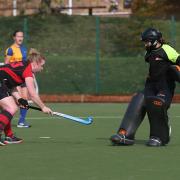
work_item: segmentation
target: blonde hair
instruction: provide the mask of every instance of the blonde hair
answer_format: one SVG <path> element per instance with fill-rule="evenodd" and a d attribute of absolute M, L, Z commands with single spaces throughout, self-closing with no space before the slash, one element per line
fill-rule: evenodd
<path fill-rule="evenodd" d="M 33 48 L 32 47 L 29 51 L 28 56 L 28 61 L 30 62 L 34 62 L 34 61 L 38 63 L 42 61 L 42 60 L 46 60 L 45 59 L 37 49 Z"/>

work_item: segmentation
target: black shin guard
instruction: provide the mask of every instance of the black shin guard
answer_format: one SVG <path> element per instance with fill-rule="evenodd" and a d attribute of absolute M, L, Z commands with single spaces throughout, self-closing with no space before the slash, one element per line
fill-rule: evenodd
<path fill-rule="evenodd" d="M 162 98 L 154 96 L 151 96 L 146 99 L 146 108 L 149 120 L 150 126 L 150 138 L 152 137 L 156 137 L 161 139 L 160 140 L 162 141 L 162 144 L 167 144 L 169 141 L 169 128 L 168 123 L 167 106 Z"/>
<path fill-rule="evenodd" d="M 144 118 L 146 113 L 146 110 L 144 104 L 144 94 L 142 93 L 137 93 L 132 99 L 128 106 L 128 107 L 120 125 L 120 127 L 118 131 L 118 134 L 123 134 L 129 139 L 134 139 L 135 134 L 137 129 L 140 125 Z"/>

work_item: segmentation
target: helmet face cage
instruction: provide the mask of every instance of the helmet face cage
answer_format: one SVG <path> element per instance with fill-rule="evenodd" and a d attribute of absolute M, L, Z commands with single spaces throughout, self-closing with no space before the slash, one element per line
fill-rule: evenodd
<path fill-rule="evenodd" d="M 160 39 L 161 41 L 162 36 L 161 32 L 157 30 L 152 28 L 149 28 L 145 30 L 141 35 L 141 40 L 145 42 L 150 42 L 153 49 L 154 47 L 155 49 L 155 45 L 156 46 L 159 41 L 160 43 Z"/>

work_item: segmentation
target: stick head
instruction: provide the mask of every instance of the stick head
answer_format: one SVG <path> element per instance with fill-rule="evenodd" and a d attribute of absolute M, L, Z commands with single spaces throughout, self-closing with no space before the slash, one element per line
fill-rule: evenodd
<path fill-rule="evenodd" d="M 88 117 L 87 119 L 89 122 L 90 125 L 93 121 L 93 118 L 92 117 Z"/>

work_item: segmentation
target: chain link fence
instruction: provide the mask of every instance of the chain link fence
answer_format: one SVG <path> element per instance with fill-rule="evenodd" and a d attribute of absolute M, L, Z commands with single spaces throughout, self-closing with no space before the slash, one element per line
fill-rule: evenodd
<path fill-rule="evenodd" d="M 38 48 L 47 58 L 47 62 L 44 71 L 37 76 L 40 90 L 40 93 L 57 94 L 129 94 L 143 89 L 148 67 L 143 58 L 145 52 L 143 45 L 140 41 L 140 35 L 143 30 L 148 27 L 155 27 L 162 31 L 164 37 L 169 42 L 180 52 L 180 33 L 179 29 L 180 23 L 173 18 L 168 20 L 156 19 L 105 17 L 98 17 L 68 16 L 64 15 L 46 16 L 36 16 L 9 18 L 1 18 L 0 23 L 2 24 L 0 32 L 2 38 L 0 42 L 2 62 L 5 49 L 12 43 L 12 32 L 16 29 L 23 29 L 25 34 L 25 43 L 28 48 Z M 176 92 L 180 92 L 179 87 Z"/>

